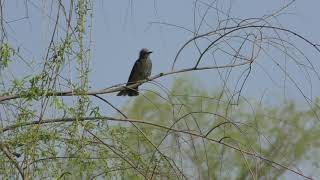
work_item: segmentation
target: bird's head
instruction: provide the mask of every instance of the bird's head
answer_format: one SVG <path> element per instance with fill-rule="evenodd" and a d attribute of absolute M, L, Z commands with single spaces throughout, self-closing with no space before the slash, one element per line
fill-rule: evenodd
<path fill-rule="evenodd" d="M 142 58 L 147 58 L 149 55 L 150 54 L 153 52 L 147 49 L 148 48 L 144 48 L 140 50 L 140 52 L 139 57 Z"/>

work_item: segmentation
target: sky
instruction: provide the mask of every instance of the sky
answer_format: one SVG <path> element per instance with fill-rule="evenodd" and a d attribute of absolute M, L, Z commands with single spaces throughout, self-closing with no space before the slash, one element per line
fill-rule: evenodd
<path fill-rule="evenodd" d="M 148 48 L 154 52 L 151 56 L 153 63 L 153 75 L 163 72 L 169 72 L 175 57 L 178 51 L 186 41 L 195 35 L 180 28 L 165 25 L 159 23 L 167 23 L 194 30 L 194 12 L 195 0 L 163 0 L 159 1 L 141 0 L 137 1 L 125 0 L 99 0 L 94 1 L 91 63 L 90 86 L 92 90 L 102 89 L 117 84 L 126 82 L 133 64 L 138 57 L 138 53 L 141 48 Z M 26 59 L 34 62 L 36 66 L 44 58 L 52 30 L 53 22 L 51 18 L 55 18 L 55 9 L 51 9 L 50 1 L 30 0 L 26 1 L 16 0 L 7 0 L 4 16 L 7 21 L 7 30 L 9 41 L 16 47 L 20 47 L 20 51 Z M 262 56 L 258 59 L 259 65 L 253 64 L 252 71 L 242 92 L 242 96 L 249 98 L 263 98 L 264 102 L 273 104 L 292 99 L 300 102 L 306 106 L 305 99 L 295 85 L 288 80 L 284 83 L 284 75 L 267 56 Z M 320 13 L 319 9 L 320 5 L 320 0 L 297 0 L 286 9 L 277 18 L 272 20 L 274 24 L 296 32 L 315 43 L 320 44 L 320 26 L 319 21 Z M 262 17 L 277 10 L 290 1 L 278 0 L 235 0 L 233 1 L 217 1 L 216 7 L 226 12 L 230 11 L 230 17 L 243 18 Z M 299 88 L 308 97 L 313 98 L 319 96 L 320 88 L 319 80 L 313 73 L 307 74 L 294 63 L 288 60 L 287 71 L 296 81 Z M 222 88 L 222 82 L 216 70 L 209 70 L 200 72 L 187 73 L 179 76 L 192 75 L 201 86 L 217 90 Z M 193 67 L 198 54 L 193 45 L 184 50 L 179 58 L 175 69 Z M 290 37 L 289 39 L 307 55 L 316 69 L 320 70 L 319 54 L 302 41 Z M 208 26 L 204 25 L 200 30 L 200 34 L 210 31 L 211 26 L 217 25 L 218 21 L 227 18 L 221 13 L 217 13 L 214 9 L 210 9 L 205 19 Z M 38 69 L 30 69 L 23 66 L 17 66 L 13 63 L 9 71 L 16 76 L 22 76 Z M 116 97 L 114 93 L 104 96 L 119 107 L 131 100 L 127 97 Z M 285 57 L 270 47 L 270 54 L 276 57 L 276 61 L 283 65 Z M 204 2 L 210 3 L 212 1 L 197 1 L 197 6 L 200 10 L 195 14 L 203 14 L 206 10 Z M 244 69 L 235 72 L 229 82 L 230 88 L 235 86 L 237 78 Z M 157 81 L 169 87 L 174 77 L 164 77 Z M 213 65 L 210 56 L 206 56 L 201 65 Z M 221 64 L 228 62 L 222 55 L 216 54 Z M 146 83 L 142 89 L 158 89 L 154 86 Z M 200 46 L 203 50 L 207 43 L 201 40 Z M 201 18 L 197 17 L 195 24 L 199 24 Z M 24 18 L 27 14 L 29 18 Z M 306 63 L 304 59 L 301 63 Z M 309 78 L 312 83 L 308 82 Z"/>
<path fill-rule="evenodd" d="M 133 2 L 129 0 L 113 0 L 103 1 L 94 1 L 91 64 L 90 85 L 92 89 L 99 89 L 108 87 L 115 84 L 126 82 L 132 67 L 140 49 L 146 47 L 153 51 L 152 57 L 153 63 L 153 75 L 170 71 L 175 55 L 185 42 L 193 37 L 193 33 L 171 26 L 160 24 L 165 23 L 177 25 L 189 29 L 194 29 L 194 0 L 170 0 L 154 1 L 142 0 Z M 51 1 L 45 1 L 39 2 L 34 0 L 26 1 L 13 0 L 6 3 L 5 18 L 8 22 L 8 32 L 10 41 L 20 48 L 20 52 L 30 59 L 40 63 L 45 56 L 47 47 L 51 37 L 55 9 L 51 7 Z M 293 99 L 303 102 L 304 98 L 300 91 L 289 81 L 284 82 L 284 73 L 272 64 L 269 58 L 263 55 L 258 59 L 259 65 L 253 65 L 252 71 L 245 84 L 242 95 L 249 98 L 261 98 L 270 103 Z M 300 34 L 316 43 L 319 39 L 320 25 L 316 19 L 320 14 L 317 8 L 320 4 L 318 0 L 296 1 L 283 11 L 276 19 L 272 20 L 273 25 L 279 25 Z M 243 18 L 262 17 L 277 10 L 289 1 L 268 0 L 270 1 L 245 0 L 247 1 L 218 1 L 214 6 L 226 12 L 230 11 L 230 17 Z M 306 96 L 315 97 L 319 92 L 319 79 L 315 79 L 312 84 L 308 82 L 306 73 L 301 72 L 293 63 L 288 63 L 287 72 L 296 80 L 298 85 Z M 222 88 L 223 84 L 216 70 L 183 74 L 195 76 L 199 83 L 203 86 L 218 90 Z M 198 54 L 194 46 L 190 46 L 182 52 L 175 69 L 193 67 Z M 292 41 L 308 55 L 312 63 L 319 67 L 319 63 L 314 50 L 303 42 L 293 39 Z M 217 25 L 218 21 L 227 18 L 223 13 L 219 13 L 210 8 L 205 19 L 207 24 Z M 207 10 L 204 4 L 212 1 L 198 1 L 196 5 L 199 10 L 196 14 L 202 14 Z M 229 78 L 229 86 L 233 90 L 239 75 L 234 71 L 233 79 Z M 157 80 L 167 86 L 172 82 L 173 78 L 165 77 Z M 113 101 L 120 105 L 129 99 L 110 96 Z M 269 54 L 279 54 L 277 61 L 283 64 L 284 60 L 280 53 L 270 49 Z M 20 74 L 27 69 L 14 67 L 10 70 L 15 74 Z M 213 65 L 211 58 L 206 56 L 202 65 Z M 199 32 L 204 33 L 209 31 L 211 27 L 203 25 Z M 221 60 L 221 64 L 227 64 L 225 56 L 216 56 Z M 203 49 L 208 44 L 201 40 L 200 45 Z M 142 87 L 154 89 L 153 85 L 146 85 Z M 198 16 L 195 23 L 199 24 L 201 18 Z M 15 21 L 26 16 L 27 13 L 28 18 Z M 244 69 L 237 71 L 243 73 Z M 316 76 L 311 74 L 312 79 Z M 55 39 L 59 41 L 59 36 Z"/>

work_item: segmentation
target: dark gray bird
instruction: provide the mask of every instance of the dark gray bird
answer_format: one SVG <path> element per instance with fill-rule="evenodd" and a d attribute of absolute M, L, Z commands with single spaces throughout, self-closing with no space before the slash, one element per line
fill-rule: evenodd
<path fill-rule="evenodd" d="M 139 57 L 136 61 L 133 67 L 131 72 L 127 83 L 126 86 L 133 84 L 138 81 L 146 79 L 151 75 L 152 66 L 152 62 L 149 56 L 152 52 L 145 48 L 144 48 L 140 50 Z M 138 86 L 134 87 L 129 89 L 130 88 L 128 88 L 119 92 L 117 95 L 118 96 L 127 96 L 125 95 L 131 96 L 135 96 L 139 95 L 138 88 Z"/>

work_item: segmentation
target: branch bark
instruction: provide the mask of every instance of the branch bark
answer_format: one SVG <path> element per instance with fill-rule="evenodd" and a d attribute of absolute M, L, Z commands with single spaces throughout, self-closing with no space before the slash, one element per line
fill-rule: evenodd
<path fill-rule="evenodd" d="M 235 67 L 242 66 L 251 63 L 251 61 L 244 61 L 244 62 L 237 64 L 231 64 L 219 66 L 211 66 L 192 68 L 188 68 L 175 71 L 171 71 L 166 73 L 160 73 L 154 76 L 153 76 L 146 80 L 138 81 L 137 83 L 127 86 L 122 86 L 125 84 L 120 84 L 111 86 L 104 89 L 94 91 L 90 91 L 85 93 L 83 93 L 72 91 L 49 92 L 46 93 L 40 96 L 47 96 L 45 97 L 54 96 L 71 96 L 90 95 L 107 94 L 117 92 L 128 88 L 132 88 L 138 85 L 140 85 L 148 81 L 153 81 L 151 80 L 157 79 L 161 77 L 170 75 L 175 74 L 192 71 L 199 71 L 213 69 L 217 69 Z M 0 102 L 22 98 L 26 95 L 20 94 L 12 94 L 14 95 L 0 96 Z"/>

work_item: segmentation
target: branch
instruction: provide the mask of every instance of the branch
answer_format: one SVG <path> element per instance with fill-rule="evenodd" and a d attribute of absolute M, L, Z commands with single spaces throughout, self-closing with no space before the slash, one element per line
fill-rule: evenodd
<path fill-rule="evenodd" d="M 222 140 L 218 140 L 210 138 L 205 135 L 200 134 L 189 131 L 176 129 L 169 127 L 157 124 L 150 122 L 132 119 L 126 119 L 111 117 L 104 116 L 100 117 L 89 117 L 71 118 L 49 119 L 45 119 L 40 122 L 39 121 L 35 121 L 23 123 L 15 125 L 8 126 L 2 129 L 0 132 L 4 132 L 6 131 L 15 129 L 20 127 L 33 125 L 40 124 L 48 124 L 52 123 L 69 122 L 78 121 L 99 120 L 108 120 L 122 122 L 139 123 L 149 125 L 160 128 L 180 133 L 182 133 L 206 139 L 206 140 L 220 144 L 247 155 L 255 157 L 269 163 L 273 165 L 275 165 L 292 172 L 305 178 L 308 179 L 312 180 L 312 177 L 309 177 L 300 172 L 274 161 L 260 155 L 253 152 L 247 151 L 224 142 Z"/>
<path fill-rule="evenodd" d="M 245 29 L 251 28 L 272 29 L 281 31 L 289 33 L 295 36 L 304 41 L 308 44 L 312 46 L 314 49 L 320 53 L 320 48 L 317 47 L 317 44 L 314 43 L 309 40 L 303 36 L 295 32 L 288 29 L 283 28 L 274 26 L 260 25 L 249 25 L 245 26 L 236 26 L 226 27 L 212 31 L 196 36 L 187 41 L 178 51 L 175 57 L 172 67 L 173 70 L 179 56 L 184 48 L 190 43 L 197 39 L 212 35 L 220 31 L 224 31 L 229 30 L 231 31 L 226 32 L 219 37 L 208 45 L 207 47 L 200 55 L 195 66 L 195 69 L 199 67 L 198 66 L 202 58 L 207 51 L 217 42 L 228 35 L 234 32 Z"/>
<path fill-rule="evenodd" d="M 153 81 L 151 80 L 157 79 L 161 77 L 170 75 L 175 74 L 192 71 L 197 71 L 213 69 L 218 69 L 225 68 L 236 67 L 244 65 L 251 63 L 251 61 L 245 61 L 245 62 L 237 64 L 231 64 L 219 66 L 211 66 L 192 68 L 188 68 L 175 71 L 171 71 L 166 73 L 159 73 L 159 74 L 149 78 L 148 80 L 137 81 L 137 83 L 127 86 L 122 86 L 123 84 L 114 85 L 104 89 L 94 91 L 84 92 L 67 91 L 53 92 L 41 93 L 43 94 L 38 96 L 47 96 L 45 97 L 54 96 L 71 96 L 90 95 L 107 94 L 117 92 L 126 89 L 135 87 L 144 83 L 148 81 Z M 0 102 L 8 100 L 11 100 L 21 98 L 23 98 L 27 95 L 23 94 L 12 94 L 14 95 L 0 96 Z"/>
<path fill-rule="evenodd" d="M 8 147 L 6 145 L 2 144 L 0 144 L 0 148 L 1 150 L 5 155 L 13 164 L 19 172 L 20 176 L 21 174 L 22 179 L 25 179 L 25 176 L 23 170 L 19 165 L 17 161 L 16 162 L 14 155 L 13 157 L 13 153 L 10 152 Z"/>

